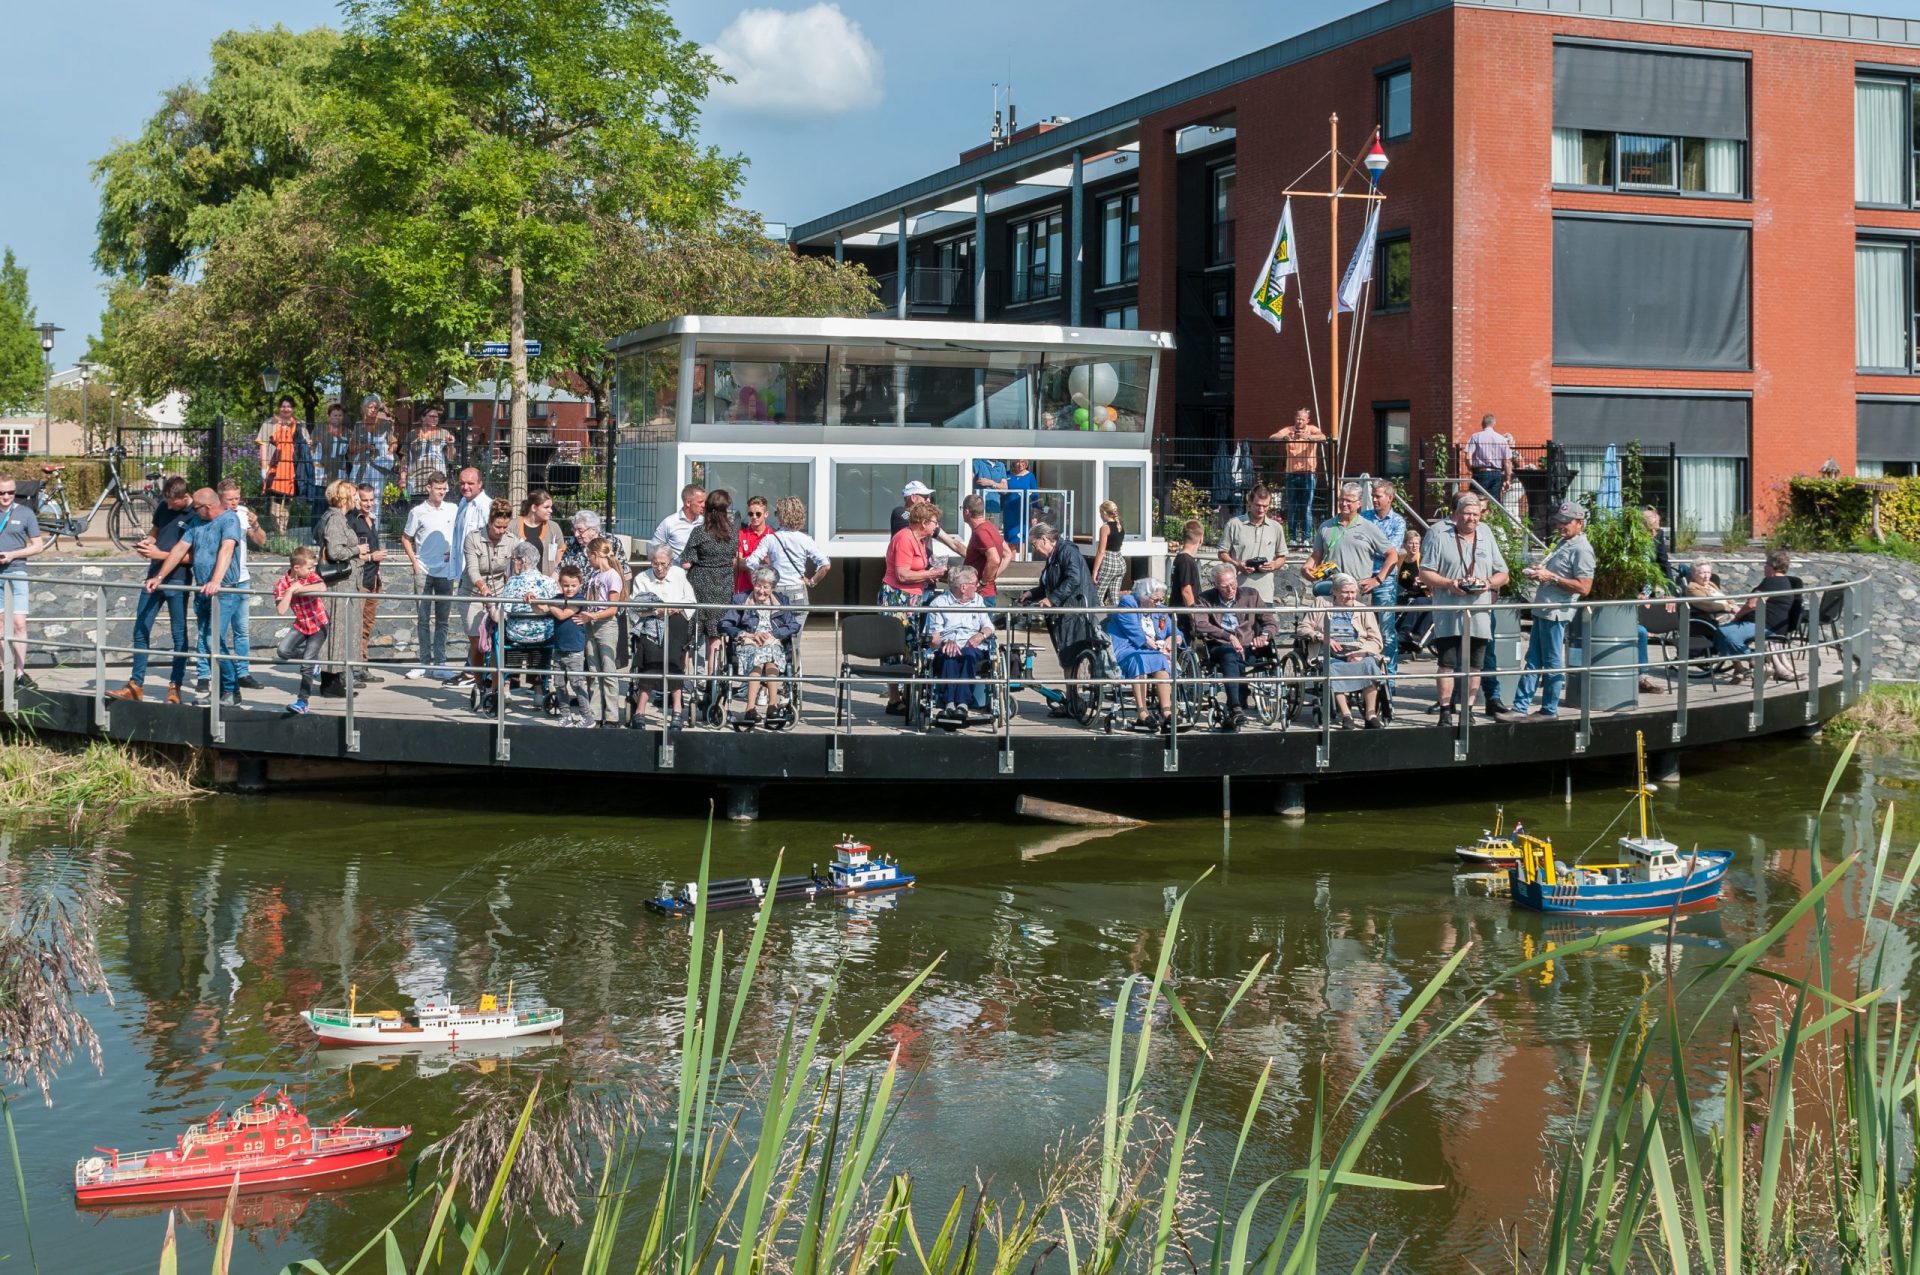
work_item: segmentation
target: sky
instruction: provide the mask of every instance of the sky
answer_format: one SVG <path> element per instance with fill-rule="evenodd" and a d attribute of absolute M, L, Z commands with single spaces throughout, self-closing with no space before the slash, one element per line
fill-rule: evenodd
<path fill-rule="evenodd" d="M 729 0 L 667 0 L 682 34 L 704 46 L 738 82 L 716 88 L 701 122 L 702 139 L 749 161 L 740 202 L 774 222 L 799 223 L 945 166 L 988 135 L 994 82 L 1012 83 L 1020 121 L 1083 115 L 1365 6 L 1278 0 L 973 0 L 956 6 L 891 0 L 767 0 L 764 8 Z M 227 28 L 281 24 L 297 29 L 338 22 L 337 4 L 323 0 L 76 0 L 70 5 L 23 3 L 9 17 L 12 92 L 7 127 L 0 130 L 0 170 L 8 179 L 0 210 L 0 239 L 25 265 L 40 318 L 63 326 L 54 357 L 62 367 L 79 357 L 104 305 L 103 279 L 91 266 L 97 206 L 91 163 L 118 141 L 137 135 L 168 86 L 206 75 L 208 46 Z M 1847 10 L 1906 15 L 1913 0 L 1854 0 Z"/>

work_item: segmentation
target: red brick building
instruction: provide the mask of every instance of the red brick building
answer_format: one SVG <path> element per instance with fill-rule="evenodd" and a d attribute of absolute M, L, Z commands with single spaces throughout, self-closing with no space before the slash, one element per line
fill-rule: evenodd
<path fill-rule="evenodd" d="M 1378 125 L 1391 161 L 1347 469 L 1401 474 L 1435 433 L 1461 443 L 1488 411 L 1524 446 L 1558 441 L 1589 477 L 1606 444 L 1642 440 L 1649 492 L 1711 535 L 1737 516 L 1768 524 L 1783 480 L 1833 461 L 1843 472 L 1912 473 L 1920 463 L 1920 379 L 1915 376 L 1920 247 L 1920 21 L 1703 0 L 1584 0 L 1576 15 L 1552 0 L 1393 0 L 1078 120 L 1054 120 L 944 170 L 793 229 L 798 247 L 864 261 L 882 277 L 887 305 L 899 314 L 1168 329 L 1177 342 L 1159 380 L 1161 434 L 1202 447 L 1269 434 L 1312 397 L 1299 320 L 1305 319 L 1324 396 L 1329 223 L 1324 200 L 1294 201 L 1304 299 L 1277 335 L 1247 307 L 1289 184 L 1325 188 L 1329 113 L 1339 113 L 1342 151 L 1357 160 Z M 1358 204 L 1342 212 L 1339 266 L 1360 234 Z"/>

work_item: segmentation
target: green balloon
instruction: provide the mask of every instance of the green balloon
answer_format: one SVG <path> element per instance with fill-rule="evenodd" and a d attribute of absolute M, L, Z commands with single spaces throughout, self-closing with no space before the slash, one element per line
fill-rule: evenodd
<path fill-rule="evenodd" d="M 1089 417 L 1089 410 L 1084 407 L 1075 407 L 1073 414 L 1073 419 L 1077 427 L 1084 430 L 1088 427 Z"/>

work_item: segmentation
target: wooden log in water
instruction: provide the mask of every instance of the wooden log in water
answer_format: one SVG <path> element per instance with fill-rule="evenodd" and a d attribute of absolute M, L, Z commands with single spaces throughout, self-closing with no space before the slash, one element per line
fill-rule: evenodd
<path fill-rule="evenodd" d="M 1059 823 L 1088 827 L 1119 827 L 1139 825 L 1144 821 L 1130 817 L 1022 794 L 1016 801 L 1016 814 Z"/>

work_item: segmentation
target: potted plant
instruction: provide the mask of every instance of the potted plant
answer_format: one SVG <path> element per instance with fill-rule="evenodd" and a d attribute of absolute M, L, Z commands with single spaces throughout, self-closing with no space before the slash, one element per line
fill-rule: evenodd
<path fill-rule="evenodd" d="M 1611 606 L 1580 610 L 1569 645 L 1579 646 L 1579 660 L 1569 651 L 1569 670 L 1589 664 L 1592 707 L 1597 710 L 1636 707 L 1638 691 L 1638 607 Z M 1594 512 L 1586 532 L 1596 558 L 1590 602 L 1627 602 L 1666 588 L 1668 584 L 1658 570 L 1652 536 L 1637 508 Z M 1587 675 L 1569 674 L 1569 702 L 1577 704 Z"/>

